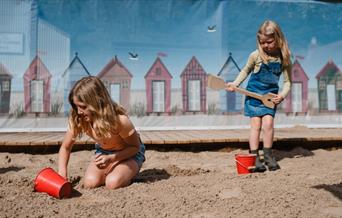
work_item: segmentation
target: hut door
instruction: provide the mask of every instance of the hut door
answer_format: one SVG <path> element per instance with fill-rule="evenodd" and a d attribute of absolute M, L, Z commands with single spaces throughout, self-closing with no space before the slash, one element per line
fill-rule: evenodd
<path fill-rule="evenodd" d="M 153 81 L 152 84 L 152 90 L 153 108 L 153 112 L 164 112 L 165 104 L 165 85 L 164 81 Z"/>
<path fill-rule="evenodd" d="M 302 83 L 293 83 L 292 88 L 292 94 L 291 98 L 292 102 L 292 112 L 302 112 Z"/>
<path fill-rule="evenodd" d="M 116 83 L 112 83 L 114 84 L 110 84 L 110 93 L 112 100 L 116 102 L 116 103 L 120 103 L 120 95 L 121 97 L 120 88 L 120 84 Z"/>
<path fill-rule="evenodd" d="M 188 82 L 188 86 L 189 104 L 189 111 L 200 111 L 200 80 L 189 80 Z"/>
<path fill-rule="evenodd" d="M 31 83 L 31 112 L 43 112 L 43 88 L 44 88 L 43 84 L 43 80 L 32 80 Z"/>
<path fill-rule="evenodd" d="M 335 85 L 331 84 L 328 84 L 327 87 L 327 98 L 328 110 L 331 111 L 335 111 L 336 109 L 336 102 L 335 89 Z"/>

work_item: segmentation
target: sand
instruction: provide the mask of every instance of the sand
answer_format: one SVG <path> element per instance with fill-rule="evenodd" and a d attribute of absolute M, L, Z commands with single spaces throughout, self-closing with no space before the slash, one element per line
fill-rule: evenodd
<path fill-rule="evenodd" d="M 47 166 L 57 169 L 57 154 L 48 154 L 0 153 L 0 217 L 317 217 L 342 217 L 342 149 L 316 150 L 307 150 L 301 147 L 297 147 L 292 150 L 276 150 L 275 154 L 282 169 L 277 171 L 242 175 L 237 174 L 234 155 L 238 153 L 247 153 L 247 150 L 198 152 L 198 153 L 175 151 L 162 152 L 148 149 L 146 153 L 147 160 L 144 164 L 138 177 L 130 186 L 116 190 L 109 190 L 104 187 L 93 189 L 83 189 L 82 184 L 84 172 L 93 151 L 83 151 L 73 152 L 69 163 L 70 177 L 74 189 L 71 198 L 61 200 L 33 190 L 33 181 L 39 171 Z"/>

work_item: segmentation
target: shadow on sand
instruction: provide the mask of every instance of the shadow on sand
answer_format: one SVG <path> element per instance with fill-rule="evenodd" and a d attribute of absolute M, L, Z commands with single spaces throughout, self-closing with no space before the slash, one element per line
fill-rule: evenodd
<path fill-rule="evenodd" d="M 21 167 L 9 166 L 11 167 L 0 168 L 0 174 L 3 174 L 10 171 L 14 171 L 17 172 L 25 168 L 26 167 Z"/>
<path fill-rule="evenodd" d="M 150 183 L 155 182 L 160 180 L 164 180 L 170 178 L 171 176 L 166 170 L 162 169 L 157 169 L 153 168 L 155 169 L 147 169 L 139 173 L 137 177 L 135 178 L 133 182 L 142 183 Z"/>
<path fill-rule="evenodd" d="M 334 184 L 330 185 L 325 184 L 314 186 L 313 187 L 313 188 L 320 189 L 325 189 L 325 190 L 330 192 L 341 201 L 342 201 L 342 182 L 338 184 Z"/>

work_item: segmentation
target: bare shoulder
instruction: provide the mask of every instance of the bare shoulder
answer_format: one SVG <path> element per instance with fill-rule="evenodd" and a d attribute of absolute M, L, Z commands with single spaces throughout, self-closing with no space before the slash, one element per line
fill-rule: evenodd
<path fill-rule="evenodd" d="M 132 125 L 132 123 L 127 115 L 120 115 L 118 116 L 119 120 L 119 121 L 122 127 L 124 127 L 128 125 Z"/>
<path fill-rule="evenodd" d="M 133 124 L 129 118 L 128 116 L 124 115 L 120 115 L 118 116 L 120 123 L 120 130 L 119 135 L 123 138 L 127 138 L 127 137 L 132 135 L 135 131 L 135 128 Z"/>

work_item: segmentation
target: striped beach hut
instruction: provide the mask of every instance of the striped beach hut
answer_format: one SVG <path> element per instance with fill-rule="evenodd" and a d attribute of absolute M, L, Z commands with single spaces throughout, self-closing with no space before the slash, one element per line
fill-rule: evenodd
<path fill-rule="evenodd" d="M 171 103 L 171 84 L 172 76 L 159 57 L 158 57 L 148 71 L 145 76 L 146 91 L 147 103 L 147 108 L 146 113 L 170 113 L 171 111 L 170 107 Z"/>
<path fill-rule="evenodd" d="M 207 111 L 206 104 L 206 94 L 207 78 L 207 74 L 197 59 L 193 56 L 180 75 L 182 83 L 182 94 L 183 112 L 201 112 L 205 113 Z"/>
<path fill-rule="evenodd" d="M 236 92 L 227 92 L 226 90 L 222 90 L 221 89 L 219 98 L 220 100 L 220 108 L 221 112 L 226 113 L 242 112 L 243 103 L 242 100 L 243 97 L 241 93 Z M 224 64 L 218 74 L 218 76 L 222 77 L 225 81 L 226 82 L 233 82 L 241 70 L 233 58 L 231 53 L 229 53 L 229 56 Z"/>
<path fill-rule="evenodd" d="M 308 111 L 308 84 L 309 78 L 302 67 L 298 60 L 296 59 L 293 64 L 291 74 L 292 86 L 290 92 L 287 96 L 284 101 L 284 106 L 285 104 L 284 111 L 286 113 L 292 113 L 299 114 L 304 113 L 305 115 Z"/>
<path fill-rule="evenodd" d="M 24 111 L 27 113 L 49 113 L 51 108 L 50 103 L 51 99 L 50 98 L 50 91 L 51 79 L 52 77 L 49 71 L 38 55 L 33 59 L 33 60 L 26 71 L 23 76 L 24 86 Z"/>
<path fill-rule="evenodd" d="M 0 114 L 7 114 L 9 113 L 10 105 L 11 84 L 12 76 L 6 67 L 1 63 L 0 64 Z"/>
<path fill-rule="evenodd" d="M 129 70 L 121 63 L 121 62 L 116 55 L 115 57 L 108 62 L 108 63 L 97 75 L 105 85 L 110 94 L 112 99 L 124 107 L 128 110 L 130 105 L 130 103 L 131 81 L 133 77 Z"/>
<path fill-rule="evenodd" d="M 62 77 L 64 82 L 63 95 L 64 113 L 66 116 L 69 112 L 71 107 L 68 101 L 68 96 L 70 91 L 76 82 L 82 78 L 91 75 L 83 63 L 80 59 L 77 52 L 76 51 L 75 56 L 67 68 L 62 75 Z"/>
<path fill-rule="evenodd" d="M 342 73 L 341 71 L 332 60 L 329 60 L 323 68 L 319 72 L 316 76 L 317 81 L 319 106 L 319 112 L 342 112 Z"/>

